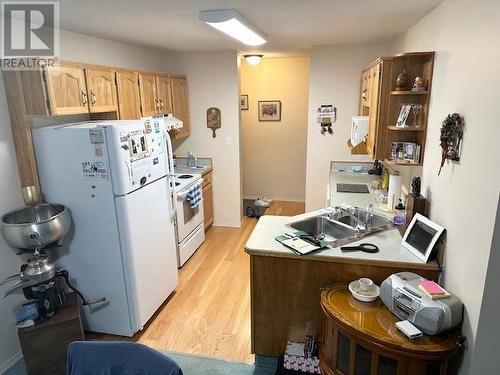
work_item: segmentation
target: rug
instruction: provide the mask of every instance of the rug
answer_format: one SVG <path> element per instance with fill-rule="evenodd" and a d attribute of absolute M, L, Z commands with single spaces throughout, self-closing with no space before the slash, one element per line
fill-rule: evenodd
<path fill-rule="evenodd" d="M 248 364 L 239 362 L 235 362 L 185 354 L 168 352 L 162 352 L 176 362 L 182 370 L 184 375 L 274 375 L 276 370 L 276 360 L 272 358 L 262 357 L 257 364 Z M 27 375 L 26 367 L 22 358 L 4 374 L 7 375 Z"/>

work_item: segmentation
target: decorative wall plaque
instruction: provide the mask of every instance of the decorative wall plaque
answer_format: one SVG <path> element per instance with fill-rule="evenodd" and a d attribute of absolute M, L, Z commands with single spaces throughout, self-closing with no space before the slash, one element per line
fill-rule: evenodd
<path fill-rule="evenodd" d="M 215 107 L 210 107 L 212 108 L 207 109 L 207 127 L 213 130 L 212 131 L 213 138 L 216 138 L 216 129 L 221 128 L 221 113 L 220 109 Z"/>

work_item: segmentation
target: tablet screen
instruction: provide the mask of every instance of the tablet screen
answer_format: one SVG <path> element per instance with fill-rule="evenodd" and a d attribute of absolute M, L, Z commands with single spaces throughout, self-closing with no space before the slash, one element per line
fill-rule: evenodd
<path fill-rule="evenodd" d="M 405 241 L 423 254 L 425 254 L 434 236 L 438 231 L 419 220 L 416 220 L 409 233 Z"/>

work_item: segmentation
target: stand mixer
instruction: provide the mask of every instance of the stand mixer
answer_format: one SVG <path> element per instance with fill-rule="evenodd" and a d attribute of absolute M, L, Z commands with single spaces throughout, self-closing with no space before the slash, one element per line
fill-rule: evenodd
<path fill-rule="evenodd" d="M 17 290 L 22 289 L 24 296 L 28 299 L 37 301 L 39 316 L 44 317 L 50 317 L 56 313 L 61 300 L 57 285 L 58 279 L 64 279 L 68 288 L 75 292 L 82 299 L 83 305 L 88 305 L 105 302 L 106 298 L 102 297 L 89 301 L 70 283 L 67 270 L 59 269 L 50 261 L 48 251 L 62 246 L 63 240 L 70 230 L 72 221 L 69 211 L 63 204 L 35 203 L 26 198 L 27 191 L 23 190 L 26 202 L 30 205 L 10 212 L 2 216 L 0 226 L 1 234 L 6 242 L 16 253 L 21 254 L 28 252 L 33 254 L 22 266 L 20 272 L 10 276 L 0 281 L 0 287 L 10 284 L 3 294 L 4 298 Z"/>

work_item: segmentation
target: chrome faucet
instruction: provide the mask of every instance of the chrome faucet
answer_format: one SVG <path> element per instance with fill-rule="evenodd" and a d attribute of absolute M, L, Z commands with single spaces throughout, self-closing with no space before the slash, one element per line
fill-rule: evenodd
<path fill-rule="evenodd" d="M 365 227 L 367 231 L 371 231 L 372 230 L 373 214 L 373 204 L 370 203 L 367 207 L 366 209 L 367 213 L 366 214 Z"/>

